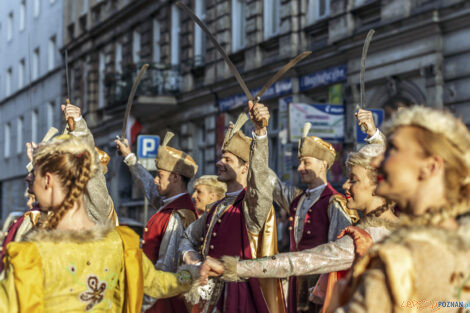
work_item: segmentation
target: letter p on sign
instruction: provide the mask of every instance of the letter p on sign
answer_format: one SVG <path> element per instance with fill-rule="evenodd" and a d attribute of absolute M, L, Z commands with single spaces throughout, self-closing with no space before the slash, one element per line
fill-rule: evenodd
<path fill-rule="evenodd" d="M 140 135 L 138 136 L 137 145 L 137 154 L 139 159 L 152 159 L 156 158 L 160 139 L 159 136 L 149 135 Z"/>

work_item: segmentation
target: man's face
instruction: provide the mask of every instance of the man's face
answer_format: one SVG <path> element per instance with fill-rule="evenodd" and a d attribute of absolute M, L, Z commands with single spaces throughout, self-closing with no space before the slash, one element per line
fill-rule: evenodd
<path fill-rule="evenodd" d="M 326 172 L 327 167 L 326 162 L 313 157 L 302 157 L 297 170 L 300 175 L 302 183 L 307 184 L 307 185 L 315 181 L 316 178 L 321 177 L 322 174 Z"/>
<path fill-rule="evenodd" d="M 171 172 L 165 170 L 161 170 L 159 169 L 156 176 L 154 180 L 154 184 L 156 185 L 158 191 L 161 196 L 167 196 L 170 192 L 171 180 L 170 182 Z"/>
<path fill-rule="evenodd" d="M 247 169 L 247 163 L 243 164 L 238 158 L 238 157 L 233 154 L 229 152 L 224 152 L 220 160 L 216 164 L 217 170 L 218 180 L 224 182 L 228 182 L 235 181 L 239 175 L 241 175 L 245 173 Z"/>
<path fill-rule="evenodd" d="M 214 192 L 211 192 L 210 187 L 206 185 L 202 184 L 198 184 L 194 189 L 192 196 L 193 201 L 198 212 L 200 214 L 204 213 L 207 205 L 215 201 Z"/>
<path fill-rule="evenodd" d="M 424 151 L 416 140 L 415 136 L 416 128 L 408 126 L 404 126 L 396 129 L 389 137 L 387 141 L 387 147 L 382 161 L 379 167 L 379 173 L 376 194 L 384 197 L 397 203 L 401 209 L 407 210 L 409 203 L 417 193 L 420 179 L 420 170 L 425 156 Z"/>

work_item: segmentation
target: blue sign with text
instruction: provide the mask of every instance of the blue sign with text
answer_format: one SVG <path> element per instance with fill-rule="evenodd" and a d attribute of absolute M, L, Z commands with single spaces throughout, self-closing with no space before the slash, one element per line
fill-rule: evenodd
<path fill-rule="evenodd" d="M 160 140 L 160 137 L 156 135 L 139 135 L 137 141 L 137 155 L 139 159 L 148 158 L 156 158 L 157 156 L 158 149 Z"/>
<path fill-rule="evenodd" d="M 329 85 L 339 82 L 347 80 L 347 65 L 341 65 L 339 66 L 331 67 L 327 69 L 319 71 L 299 77 L 299 87 L 300 91 L 302 91 L 322 86 Z"/>

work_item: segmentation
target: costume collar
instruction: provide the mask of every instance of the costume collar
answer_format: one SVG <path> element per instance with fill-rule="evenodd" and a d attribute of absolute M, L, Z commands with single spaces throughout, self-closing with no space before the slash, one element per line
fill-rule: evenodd
<path fill-rule="evenodd" d="M 162 199 L 164 206 L 165 206 L 171 202 L 182 196 L 187 193 L 182 193 L 178 194 L 169 198 L 164 198 Z"/>
<path fill-rule="evenodd" d="M 312 196 L 310 195 L 321 194 L 327 185 L 328 184 L 324 184 L 310 189 L 307 189 L 305 192 L 307 196 L 308 197 Z"/>

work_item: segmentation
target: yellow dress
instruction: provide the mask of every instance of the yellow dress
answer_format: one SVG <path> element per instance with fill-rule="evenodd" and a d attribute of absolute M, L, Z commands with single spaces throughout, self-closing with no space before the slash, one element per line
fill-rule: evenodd
<path fill-rule="evenodd" d="M 150 260 L 144 255 L 139 247 L 139 237 L 127 227 L 110 228 L 97 226 L 95 230 L 76 232 L 54 230 L 50 232 L 40 231 L 29 236 L 31 241 L 10 243 L 7 247 L 5 280 L 0 280 L 0 312 L 26 312 L 30 313 L 49 312 L 140 312 L 144 292 L 155 298 L 171 297 L 189 291 L 192 281 L 190 272 L 169 273 L 156 270 Z"/>

